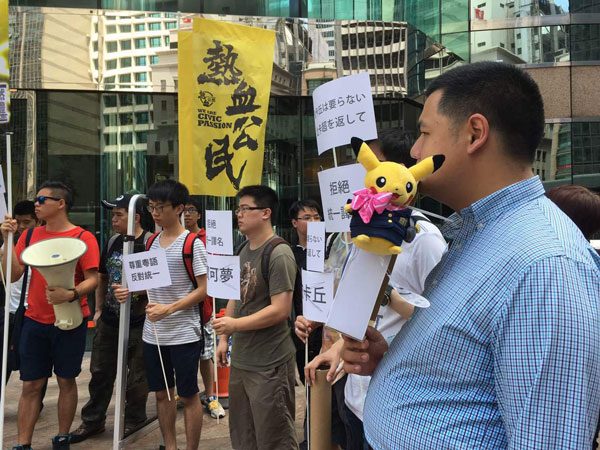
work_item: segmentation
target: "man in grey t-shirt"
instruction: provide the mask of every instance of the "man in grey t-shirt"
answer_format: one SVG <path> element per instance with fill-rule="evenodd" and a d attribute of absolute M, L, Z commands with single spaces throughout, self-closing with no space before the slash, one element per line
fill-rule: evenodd
<path fill-rule="evenodd" d="M 246 186 L 238 194 L 239 205 L 236 211 L 239 229 L 248 239 L 240 253 L 241 277 L 241 300 L 228 302 L 226 316 L 214 320 L 214 329 L 220 336 L 217 357 L 218 365 L 227 366 L 227 342 L 229 336 L 234 336 L 231 357 L 229 426 L 232 445 L 235 449 L 277 450 L 298 448 L 294 426 L 295 408 L 295 349 L 291 336 L 288 320 L 290 315 L 297 268 L 291 248 L 285 242 L 272 247 L 279 238 L 273 234 L 271 219 L 275 214 L 278 202 L 277 195 L 273 190 L 265 186 Z M 267 257 L 264 250 L 270 247 L 272 251 L 269 259 L 268 274 L 262 274 L 261 259 Z"/>

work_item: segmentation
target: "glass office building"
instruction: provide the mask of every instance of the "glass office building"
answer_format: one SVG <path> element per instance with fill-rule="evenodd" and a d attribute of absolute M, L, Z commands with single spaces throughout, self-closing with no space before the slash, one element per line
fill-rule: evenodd
<path fill-rule="evenodd" d="M 13 131 L 14 188 L 15 200 L 34 197 L 38 183 L 46 179 L 63 179 L 77 188 L 73 220 L 91 229 L 103 240 L 110 234 L 109 223 L 99 201 L 133 189 L 144 191 L 153 181 L 177 175 L 178 135 L 177 30 L 190 27 L 192 18 L 201 14 L 210 18 L 272 29 L 277 33 L 266 140 L 263 182 L 277 189 L 283 202 L 277 221 L 278 231 L 288 238 L 291 234 L 285 210 L 297 198 L 318 197 L 317 171 L 334 166 L 331 150 L 318 157 L 310 94 L 315 87 L 331 79 L 363 71 L 369 71 L 379 128 L 400 127 L 414 133 L 424 90 L 432 79 L 454 66 L 482 60 L 500 60 L 523 66 L 540 84 L 546 105 L 546 132 L 536 156 L 535 170 L 548 186 L 575 182 L 600 191 L 600 90 L 596 87 L 600 74 L 600 3 L 588 0 L 559 1 L 453 0 L 320 0 L 259 1 L 237 0 L 86 0 L 10 1 L 11 122 L 6 129 Z M 338 164 L 349 163 L 353 158 L 350 148 L 337 148 Z M 231 200 L 211 198 L 203 200 L 208 207 L 229 205 Z M 440 206 L 429 201 L 425 206 L 444 212 Z"/>

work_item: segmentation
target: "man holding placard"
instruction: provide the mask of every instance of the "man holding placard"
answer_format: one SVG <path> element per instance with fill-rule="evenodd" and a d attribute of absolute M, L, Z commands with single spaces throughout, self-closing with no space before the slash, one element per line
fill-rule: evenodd
<path fill-rule="evenodd" d="M 206 253 L 202 242 L 193 236 L 192 265 L 195 280 L 190 280 L 183 257 L 184 244 L 190 232 L 183 227 L 180 218 L 189 199 L 187 186 L 173 180 L 163 180 L 152 185 L 147 194 L 149 201 L 148 209 L 151 213 L 154 221 L 163 230 L 157 235 L 153 235 L 148 242 L 152 251 L 165 251 L 171 285 L 147 289 L 148 301 L 143 333 L 145 365 L 149 390 L 155 392 L 157 403 L 157 413 L 166 450 L 177 450 L 175 422 L 177 413 L 174 388 L 176 384 L 178 395 L 184 406 L 184 412 L 187 450 L 196 450 L 199 445 L 203 417 L 197 380 L 198 366 L 201 350 L 202 331 L 199 305 L 206 297 Z M 126 302 L 129 290 L 120 286 L 114 286 L 116 298 Z"/>
<path fill-rule="evenodd" d="M 69 220 L 68 213 L 74 203 L 71 188 L 60 182 L 47 181 L 41 186 L 35 199 L 35 212 L 38 219 L 45 221 L 45 225 L 33 229 L 30 245 L 46 239 L 61 237 L 77 238 L 85 242 L 87 249 L 77 262 L 75 276 L 75 288 L 70 290 L 59 287 L 48 286 L 42 275 L 36 270 L 31 270 L 31 280 L 27 297 L 28 305 L 21 330 L 19 350 L 20 362 L 20 377 L 23 382 L 18 414 L 18 444 L 14 449 L 25 450 L 30 449 L 34 428 L 40 412 L 42 391 L 53 371 L 56 375 L 59 388 L 58 409 L 58 435 L 52 439 L 53 450 L 70 449 L 70 428 L 77 408 L 77 389 L 76 378 L 80 372 L 86 342 L 87 324 L 85 320 L 76 329 L 62 330 L 54 325 L 56 320 L 53 305 L 79 301 L 84 319 L 90 315 L 86 296 L 96 288 L 99 259 L 99 249 L 96 239 L 92 233 L 72 224 Z M 22 233 L 12 255 L 12 269 L 11 278 L 14 283 L 26 270 L 19 257 L 26 247 L 27 233 Z M 0 227 L 5 241 L 9 233 L 17 231 L 17 221 L 8 217 Z M 5 270 L 7 255 L 2 257 L 2 265 Z"/>
<path fill-rule="evenodd" d="M 230 396 L 229 422 L 232 447 L 238 449 L 248 449 L 273 450 L 298 448 L 294 424 L 295 410 L 295 350 L 290 333 L 289 320 L 297 268 L 292 252 L 288 244 L 273 233 L 272 218 L 276 216 L 278 204 L 277 194 L 267 186 L 247 186 L 237 194 L 239 205 L 236 211 L 239 230 L 248 238 L 239 253 L 242 272 L 241 279 L 241 300 L 227 303 L 226 317 L 215 319 L 213 326 L 216 332 L 221 335 L 217 351 L 217 360 L 220 366 L 227 366 L 228 337 L 233 336 L 229 392 Z M 263 273 L 261 260 L 268 257 L 267 273 Z"/>
<path fill-rule="evenodd" d="M 225 412 L 223 407 L 214 394 L 213 378 L 213 366 L 211 361 L 214 356 L 214 347 L 213 330 L 211 325 L 213 301 L 212 297 L 206 296 L 205 300 L 202 304 L 201 308 L 201 312 L 203 320 L 204 348 L 200 360 L 200 370 L 205 390 L 204 394 L 201 397 L 201 401 L 212 417 L 216 419 L 225 417 Z M 199 223 L 201 216 L 200 209 L 201 203 L 191 198 L 185 206 L 184 213 L 184 221 L 186 229 L 192 233 L 196 234 L 202 242 L 206 245 L 206 233 L 205 229 L 200 227 Z"/>
<path fill-rule="evenodd" d="M 422 182 L 422 191 L 456 211 L 444 229 L 453 239 L 447 253 L 426 279 L 424 296 L 431 301 L 431 308 L 417 311 L 389 346 L 378 331 L 368 328 L 365 342 L 345 340 L 342 354 L 347 372 L 373 375 L 364 407 L 365 435 L 373 448 L 411 449 L 464 448 L 491 449 L 590 449 L 600 409 L 600 397 L 596 380 L 600 379 L 600 336 L 598 329 L 600 286 L 600 259 L 574 224 L 544 194 L 544 187 L 531 168 L 544 133 L 544 107 L 539 88 L 531 76 L 518 67 L 498 62 L 478 62 L 446 71 L 430 83 L 419 122 L 421 134 L 410 153 L 419 160 L 441 151 L 446 158 L 442 168 Z"/>
<path fill-rule="evenodd" d="M 121 283 L 124 237 L 127 233 L 129 205 L 132 195 L 124 194 L 111 201 L 102 200 L 102 206 L 111 212 L 111 226 L 115 234 L 108 241 L 101 255 L 97 288 L 95 298 L 95 315 L 96 331 L 93 342 L 90 366 L 91 377 L 89 385 L 90 398 L 81 411 L 82 424 L 71 433 L 71 443 L 81 442 L 94 435 L 104 432 L 106 413 L 112 397 L 117 371 L 117 354 L 114 349 L 118 346 L 120 305 L 114 295 L 112 285 Z M 127 351 L 127 377 L 125 423 L 125 437 L 142 426 L 146 420 L 146 405 L 148 390 L 144 368 L 142 333 L 147 302 L 146 293 L 133 293 L 131 300 L 129 343 Z M 140 198 L 136 205 L 134 236 L 134 252 L 144 252 L 145 243 L 151 233 L 144 231 L 141 225 L 144 205 Z"/>

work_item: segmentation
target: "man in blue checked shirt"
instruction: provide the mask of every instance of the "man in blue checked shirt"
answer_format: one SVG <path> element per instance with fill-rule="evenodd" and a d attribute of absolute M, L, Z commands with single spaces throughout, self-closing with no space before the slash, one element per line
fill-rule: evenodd
<path fill-rule="evenodd" d="M 446 158 L 443 167 L 422 183 L 421 190 L 456 210 L 444 234 L 453 239 L 449 250 L 428 277 L 423 295 L 431 301 L 431 308 L 418 310 L 388 347 L 380 334 L 370 328 L 364 343 L 346 339 L 342 354 L 347 372 L 373 375 L 364 409 L 364 422 L 367 439 L 374 449 L 566 449 L 590 449 L 600 410 L 600 259 L 576 227 L 544 194 L 543 185 L 530 169 L 544 129 L 543 102 L 536 83 L 519 68 L 501 63 L 487 62 L 462 66 L 443 74 L 431 83 L 419 122 L 421 134 L 411 153 L 417 160 L 441 152 Z"/>

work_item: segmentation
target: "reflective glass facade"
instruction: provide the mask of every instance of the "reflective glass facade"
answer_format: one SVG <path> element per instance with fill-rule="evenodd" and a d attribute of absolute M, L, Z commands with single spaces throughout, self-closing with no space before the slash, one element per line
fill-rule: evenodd
<path fill-rule="evenodd" d="M 332 79 L 368 70 L 380 128 L 401 126 L 414 133 L 423 91 L 432 79 L 456 65 L 483 60 L 502 60 L 525 67 L 540 84 L 546 104 L 546 133 L 536 156 L 535 170 L 549 186 L 562 183 L 576 183 L 600 190 L 600 96 L 596 85 L 600 75 L 600 2 L 586 1 L 395 0 L 245 1 L 236 0 L 172 1 L 16 1 L 10 2 L 12 123 L 15 160 L 14 181 L 16 199 L 34 196 L 36 185 L 48 178 L 61 178 L 77 186 L 74 220 L 97 232 L 104 240 L 110 228 L 98 201 L 131 189 L 143 191 L 156 180 L 176 175 L 178 157 L 177 30 L 191 27 L 191 19 L 200 12 L 211 18 L 273 29 L 277 34 L 265 151 L 263 182 L 278 189 L 283 203 L 277 222 L 280 234 L 291 236 L 285 209 L 300 196 L 318 198 L 317 172 L 334 165 L 331 151 L 317 157 L 310 95 L 316 87 Z M 354 159 L 349 148 L 336 149 L 340 165 Z M 207 206 L 230 204 L 230 199 L 205 199 Z M 429 202 L 427 206 L 442 212 L 441 206 Z"/>

